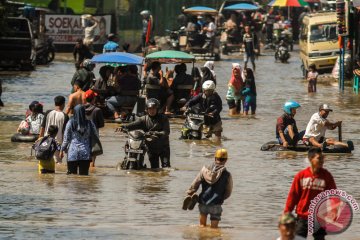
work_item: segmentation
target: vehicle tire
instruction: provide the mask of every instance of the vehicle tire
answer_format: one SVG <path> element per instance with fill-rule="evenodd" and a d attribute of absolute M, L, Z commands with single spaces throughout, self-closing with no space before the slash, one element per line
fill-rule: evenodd
<path fill-rule="evenodd" d="M 122 170 L 126 170 L 129 169 L 128 166 L 128 162 L 126 158 L 121 162 L 121 168 Z"/>
<path fill-rule="evenodd" d="M 129 164 L 129 168 L 127 169 L 133 170 L 137 170 L 137 163 L 134 161 L 130 161 Z"/>
<path fill-rule="evenodd" d="M 55 51 L 52 49 L 50 49 L 47 55 L 47 60 L 46 58 L 47 62 L 48 63 L 49 63 L 53 61 L 55 57 Z"/>
<path fill-rule="evenodd" d="M 29 63 L 25 64 L 23 64 L 20 66 L 20 70 L 23 71 L 31 71 L 35 70 L 35 66 L 33 64 Z"/>
<path fill-rule="evenodd" d="M 221 60 L 220 55 L 219 53 L 215 53 L 214 56 L 214 60 L 216 61 L 220 61 Z"/>

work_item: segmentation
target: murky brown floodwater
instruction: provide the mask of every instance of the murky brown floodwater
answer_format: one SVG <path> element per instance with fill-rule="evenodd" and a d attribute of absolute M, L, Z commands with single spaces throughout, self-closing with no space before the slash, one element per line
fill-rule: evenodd
<path fill-rule="evenodd" d="M 114 133 L 115 124 L 108 124 L 101 131 L 101 137 L 106 153 L 97 159 L 97 167 L 88 177 L 70 176 L 65 175 L 66 166 L 59 166 L 55 175 L 38 175 L 36 161 L 30 157 L 30 144 L 10 142 L 10 137 L 16 129 L 29 103 L 35 99 L 45 103 L 45 109 L 52 109 L 54 96 L 59 94 L 68 95 L 74 69 L 72 63 L 56 62 L 48 67 L 38 67 L 37 71 L 30 73 L 2 73 L 4 91 L 3 100 L 7 107 L 0 109 L 0 225 L 0 236 L 9 239 L 21 239 L 25 238 L 48 239 L 59 238 L 70 239 L 274 239 L 277 235 L 277 219 L 283 208 L 292 179 L 295 173 L 306 166 L 305 154 L 290 154 L 259 151 L 260 147 L 263 143 L 274 139 L 275 120 L 282 112 L 281 107 L 285 100 L 292 99 L 299 101 L 302 106 L 296 116 L 299 128 L 304 129 L 311 115 L 316 111 L 320 102 L 328 102 L 335 110 L 330 115 L 330 120 L 343 120 L 343 139 L 353 139 L 356 149 L 352 155 L 328 156 L 325 166 L 334 176 L 338 187 L 351 194 L 360 202 L 360 158 L 359 143 L 360 97 L 354 95 L 348 87 L 343 94 L 338 92 L 337 85 L 319 85 L 317 94 L 308 96 L 306 85 L 301 79 L 300 64 L 297 53 L 293 53 L 289 64 L 274 64 L 272 55 L 261 57 L 257 62 L 256 78 L 258 93 L 258 108 L 256 117 L 228 118 L 227 113 L 228 108 L 225 99 L 226 87 L 230 76 L 232 59 L 215 63 L 218 81 L 218 91 L 222 97 L 224 109 L 223 114 L 224 139 L 221 145 L 229 150 L 230 156 L 228 167 L 234 177 L 234 191 L 230 199 L 224 204 L 223 221 L 219 230 L 203 229 L 198 228 L 198 210 L 184 212 L 181 208 L 184 192 L 188 188 L 201 166 L 212 161 L 214 151 L 218 147 L 210 142 L 191 142 L 178 140 L 182 120 L 171 120 L 171 163 L 176 170 L 171 171 L 127 173 L 114 168 L 123 155 L 124 136 Z M 360 239 L 360 214 L 356 214 L 349 229 L 341 235 L 329 237 L 327 239 Z M 337 132 L 328 132 L 329 136 L 337 136 Z"/>

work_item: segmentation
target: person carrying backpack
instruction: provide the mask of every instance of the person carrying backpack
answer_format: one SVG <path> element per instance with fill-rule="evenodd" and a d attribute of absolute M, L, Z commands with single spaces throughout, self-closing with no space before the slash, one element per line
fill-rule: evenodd
<path fill-rule="evenodd" d="M 38 168 L 40 174 L 51 173 L 55 173 L 55 162 L 53 158 L 55 151 L 59 151 L 60 149 L 60 145 L 55 139 L 56 136 L 58 132 L 58 127 L 55 125 L 50 125 L 48 129 L 48 133 L 49 134 L 42 138 L 38 139 L 33 146 L 33 148 L 35 151 L 35 156 L 38 161 L 39 159 Z"/>

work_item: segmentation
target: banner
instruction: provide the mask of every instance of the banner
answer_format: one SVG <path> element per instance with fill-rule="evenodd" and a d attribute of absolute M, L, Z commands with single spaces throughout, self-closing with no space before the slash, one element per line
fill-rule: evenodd
<path fill-rule="evenodd" d="M 84 28 L 81 24 L 81 15 L 50 15 L 45 15 L 45 19 L 46 35 L 53 38 L 55 44 L 74 44 L 78 38 L 84 38 Z M 95 33 L 94 44 L 104 44 L 107 40 L 107 36 L 110 32 L 111 26 L 111 15 L 106 15 L 102 16 L 94 16 L 99 22 L 95 29 Z"/>

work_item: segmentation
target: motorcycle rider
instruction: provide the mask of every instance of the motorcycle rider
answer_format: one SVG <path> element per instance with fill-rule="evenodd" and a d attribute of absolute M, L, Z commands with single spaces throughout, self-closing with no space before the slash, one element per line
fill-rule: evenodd
<path fill-rule="evenodd" d="M 203 92 L 192 98 L 185 106 L 186 107 L 190 108 L 198 103 L 200 105 L 201 111 L 205 113 L 203 131 L 207 137 L 211 137 L 213 132 L 218 139 L 218 141 L 221 137 L 222 127 L 222 123 L 220 113 L 222 110 L 222 101 L 220 97 L 215 90 L 216 87 L 214 82 L 211 80 L 206 80 L 202 86 Z"/>
<path fill-rule="evenodd" d="M 146 103 L 147 115 L 141 117 L 134 122 L 128 124 L 121 127 L 120 126 L 120 130 L 124 129 L 128 131 L 137 130 L 143 130 L 147 134 L 151 136 L 152 141 L 145 141 L 148 149 L 148 155 L 151 166 L 152 169 L 159 168 L 159 157 L 160 159 L 162 168 L 170 168 L 170 146 L 169 141 L 170 127 L 168 118 L 163 114 L 159 114 L 160 103 L 157 99 L 149 98 Z"/>
<path fill-rule="evenodd" d="M 288 147 L 289 145 L 294 146 L 298 145 L 297 144 L 298 140 L 301 140 L 305 132 L 306 131 L 303 131 L 299 133 L 297 127 L 294 117 L 296 113 L 296 109 L 300 107 L 301 107 L 301 105 L 295 101 L 286 101 L 283 107 L 284 113 L 284 114 L 277 119 L 276 130 L 276 137 L 279 143 L 285 147 Z"/>
<path fill-rule="evenodd" d="M 85 91 L 89 90 L 93 85 L 94 83 L 95 76 L 93 72 L 92 72 L 95 67 L 95 64 L 89 59 L 85 59 L 82 63 L 82 65 L 79 70 L 77 70 L 73 76 L 71 83 L 72 86 L 74 86 L 75 81 L 80 81 L 82 84 L 82 90 Z"/>

